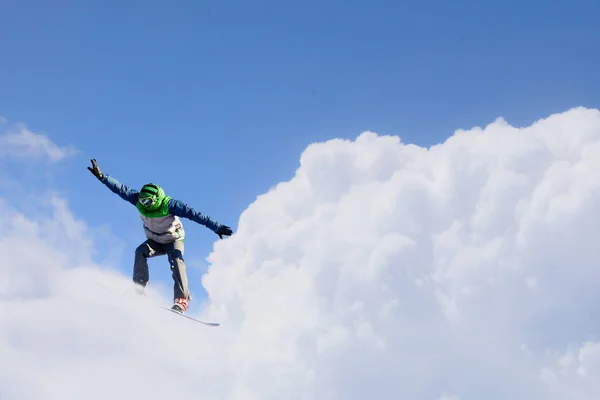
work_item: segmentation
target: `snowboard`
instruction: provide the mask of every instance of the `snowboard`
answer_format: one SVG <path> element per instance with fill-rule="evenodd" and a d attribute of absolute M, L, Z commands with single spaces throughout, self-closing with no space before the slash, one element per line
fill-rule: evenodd
<path fill-rule="evenodd" d="M 161 306 L 162 309 L 166 310 L 178 315 L 189 319 L 199 323 L 207 326 L 216 327 L 220 326 L 220 324 L 216 322 L 210 322 L 202 321 L 192 317 L 166 307 Z"/>

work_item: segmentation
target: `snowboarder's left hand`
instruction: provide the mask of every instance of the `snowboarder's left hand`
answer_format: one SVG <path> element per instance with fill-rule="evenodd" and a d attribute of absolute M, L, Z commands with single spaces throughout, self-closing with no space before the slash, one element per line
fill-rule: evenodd
<path fill-rule="evenodd" d="M 232 232 L 231 228 L 225 225 L 221 225 L 217 231 L 216 234 L 221 238 L 219 239 L 223 239 L 223 235 L 230 236 L 231 236 Z"/>

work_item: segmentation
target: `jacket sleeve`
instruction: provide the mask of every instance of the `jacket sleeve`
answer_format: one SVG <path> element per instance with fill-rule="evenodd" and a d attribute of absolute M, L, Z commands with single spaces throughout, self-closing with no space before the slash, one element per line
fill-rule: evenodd
<path fill-rule="evenodd" d="M 139 191 L 132 189 L 125 185 L 120 183 L 114 178 L 104 173 L 104 178 L 100 181 L 106 186 L 114 193 L 120 196 L 124 200 L 130 203 L 135 206 L 138 200 L 139 196 Z"/>
<path fill-rule="evenodd" d="M 168 205 L 169 213 L 173 215 L 191 220 L 197 223 L 205 226 L 211 230 L 216 233 L 221 225 L 217 222 L 212 219 L 208 216 L 201 213 L 195 210 L 191 207 L 183 202 L 179 200 L 171 199 Z"/>

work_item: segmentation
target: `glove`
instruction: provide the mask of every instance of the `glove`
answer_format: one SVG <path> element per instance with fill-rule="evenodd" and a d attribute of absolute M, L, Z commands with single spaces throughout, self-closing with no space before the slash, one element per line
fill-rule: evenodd
<path fill-rule="evenodd" d="M 230 236 L 231 236 L 232 232 L 231 228 L 225 225 L 221 225 L 218 229 L 216 233 L 220 238 L 221 239 L 223 239 L 223 235 Z"/>
<path fill-rule="evenodd" d="M 99 180 L 101 180 L 102 179 L 104 175 L 103 174 L 99 168 L 95 159 L 92 159 L 91 162 L 92 163 L 92 167 L 87 167 L 88 170 Z"/>

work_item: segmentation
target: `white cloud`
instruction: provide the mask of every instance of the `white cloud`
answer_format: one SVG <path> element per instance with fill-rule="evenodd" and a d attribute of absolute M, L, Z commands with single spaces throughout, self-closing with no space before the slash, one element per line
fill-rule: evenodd
<path fill-rule="evenodd" d="M 47 135 L 33 132 L 23 126 L 19 126 L 14 130 L 0 132 L 0 157 L 23 158 L 47 158 L 53 162 L 57 162 L 74 155 L 77 154 L 77 150 L 72 146 L 68 146 L 62 147 L 53 142 Z M 0 123 L 6 123 L 5 119 L 0 116 Z"/>
<path fill-rule="evenodd" d="M 86 256 L 92 249 L 86 226 L 72 217 L 65 202 L 55 199 L 47 221 L 34 221 L 10 208 L 11 199 L 1 206 L 0 221 L 0 315 L 0 399 L 148 398 L 241 399 L 480 399 L 594 399 L 600 397 L 600 324 L 595 317 L 600 303 L 600 251 L 597 245 L 600 189 L 600 111 L 579 108 L 538 121 L 530 127 L 514 128 L 501 119 L 484 128 L 458 131 L 449 140 L 430 149 L 404 144 L 397 138 L 365 133 L 353 141 L 336 140 L 312 145 L 304 152 L 295 178 L 260 196 L 242 215 L 235 236 L 216 243 L 204 281 L 212 301 L 202 318 L 221 321 L 218 329 L 205 328 L 169 314 L 128 293 L 129 277 L 95 267 Z M 169 285 L 157 293 L 156 301 L 169 298 Z M 83 249 L 74 259 L 72 249 Z"/>

